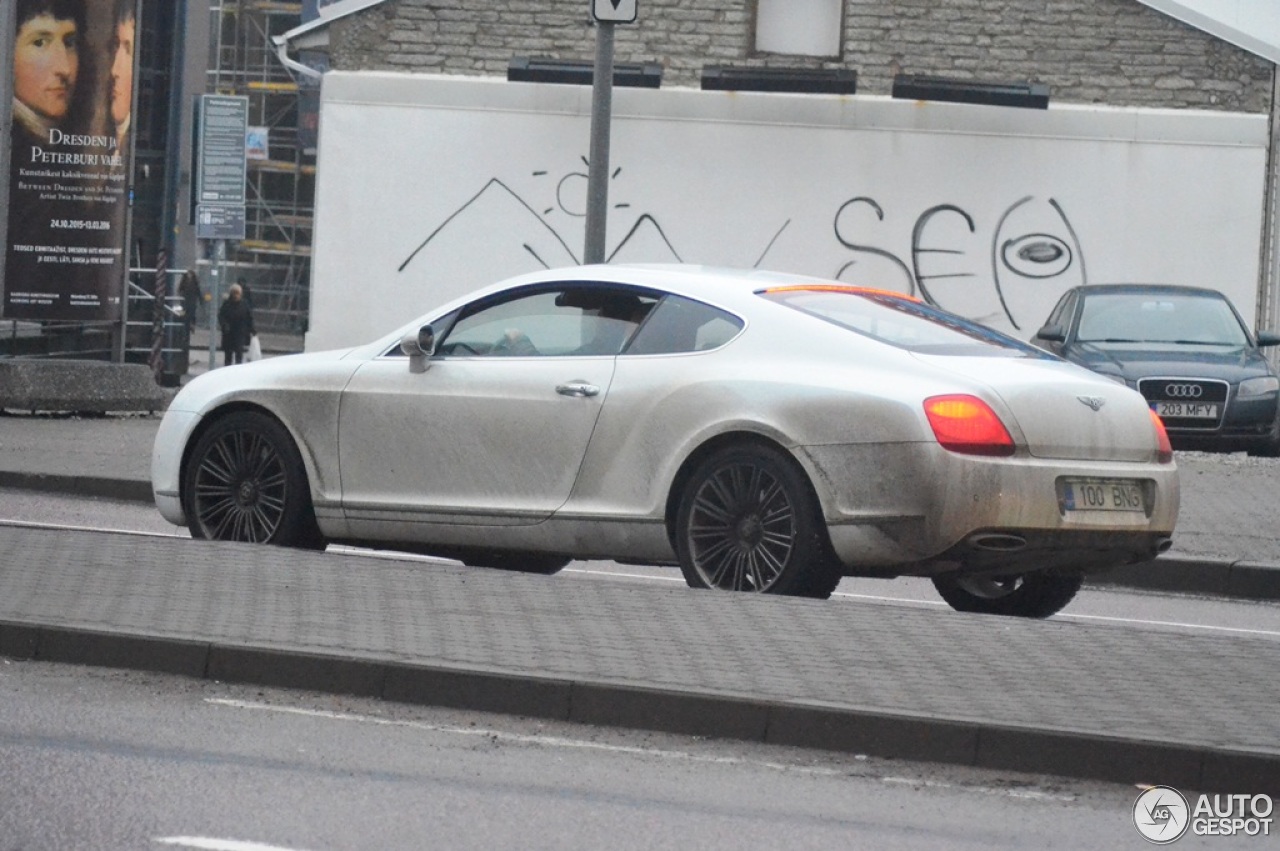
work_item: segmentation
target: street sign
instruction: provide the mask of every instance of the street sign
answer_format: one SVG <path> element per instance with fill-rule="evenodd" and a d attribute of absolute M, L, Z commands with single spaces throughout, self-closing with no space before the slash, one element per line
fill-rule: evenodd
<path fill-rule="evenodd" d="M 242 96 L 202 95 L 199 105 L 199 143 L 197 155 L 196 204 L 246 204 L 246 135 L 248 124 L 248 98 Z"/>
<path fill-rule="evenodd" d="M 246 231 L 246 207 L 242 205 L 207 204 L 196 206 L 196 235 L 197 239 L 232 240 L 244 240 Z"/>
<path fill-rule="evenodd" d="M 602 23 L 634 23 L 637 18 L 637 11 L 638 0 L 592 0 L 592 13 L 595 20 Z"/>

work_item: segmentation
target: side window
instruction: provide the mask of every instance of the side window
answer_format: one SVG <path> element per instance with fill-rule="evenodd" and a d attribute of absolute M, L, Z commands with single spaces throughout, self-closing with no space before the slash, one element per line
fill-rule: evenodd
<path fill-rule="evenodd" d="M 1075 302 L 1075 293 L 1067 293 L 1060 300 L 1047 319 L 1045 325 L 1060 325 L 1065 331 L 1073 315 Z"/>
<path fill-rule="evenodd" d="M 570 286 L 519 295 L 464 313 L 437 347 L 438 354 L 446 356 L 565 356 L 616 355 L 658 300 L 648 293 L 588 285 Z"/>
<path fill-rule="evenodd" d="M 678 296 L 668 296 L 653 311 L 623 353 L 629 355 L 647 355 L 702 351 L 722 346 L 736 336 L 744 324 L 738 317 L 713 307 Z"/>

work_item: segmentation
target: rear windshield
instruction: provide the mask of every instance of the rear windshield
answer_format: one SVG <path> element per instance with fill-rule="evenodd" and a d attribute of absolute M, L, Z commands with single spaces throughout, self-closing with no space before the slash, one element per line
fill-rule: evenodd
<path fill-rule="evenodd" d="M 850 287 L 833 289 L 782 288 L 759 293 L 765 298 L 882 342 L 915 352 L 932 354 L 1053 359 L 1051 354 L 997 331 L 922 302 L 898 294 Z"/>

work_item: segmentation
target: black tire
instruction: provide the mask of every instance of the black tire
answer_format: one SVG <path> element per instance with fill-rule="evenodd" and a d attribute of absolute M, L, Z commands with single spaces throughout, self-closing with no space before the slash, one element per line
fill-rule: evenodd
<path fill-rule="evenodd" d="M 942 598 L 957 611 L 1034 618 L 1046 618 L 1062 610 L 1075 596 L 1083 584 L 1083 574 L 1036 572 L 1027 574 L 998 577 L 967 577 L 950 574 L 932 578 L 933 583 Z"/>
<path fill-rule="evenodd" d="M 832 551 L 818 504 L 808 480 L 790 457 L 764 444 L 748 444 L 720 449 L 701 462 L 683 487 L 678 506 L 675 535 L 676 550 L 684 577 L 690 587 L 778 594 L 825 599 L 831 595 L 843 575 Z"/>
<path fill-rule="evenodd" d="M 553 575 L 565 567 L 572 560 L 568 557 L 507 553 L 488 553 L 465 556 L 463 563 L 471 567 L 479 567 L 542 575 Z"/>
<path fill-rule="evenodd" d="M 218 420 L 197 440 L 186 467 L 183 479 L 183 501 L 192 538 L 270 544 L 323 550 L 325 543 L 315 520 L 304 464 L 290 434 L 275 419 L 257 412 L 239 410 Z"/>

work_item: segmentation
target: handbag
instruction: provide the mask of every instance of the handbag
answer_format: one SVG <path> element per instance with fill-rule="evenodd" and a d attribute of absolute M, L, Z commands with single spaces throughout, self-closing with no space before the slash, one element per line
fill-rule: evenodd
<path fill-rule="evenodd" d="M 251 336 L 248 348 L 245 357 L 246 361 L 257 361 L 262 359 L 262 351 L 258 336 L 256 334 Z"/>

